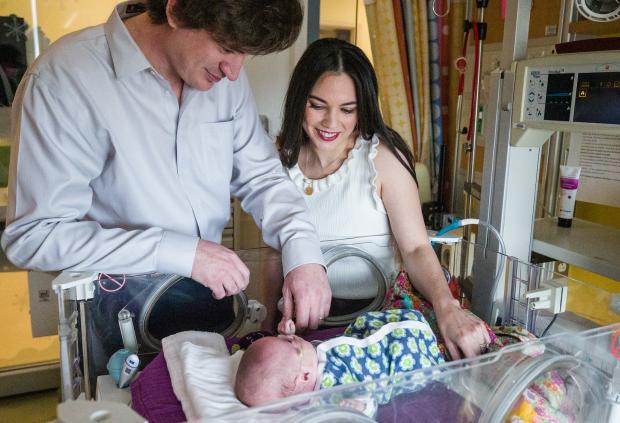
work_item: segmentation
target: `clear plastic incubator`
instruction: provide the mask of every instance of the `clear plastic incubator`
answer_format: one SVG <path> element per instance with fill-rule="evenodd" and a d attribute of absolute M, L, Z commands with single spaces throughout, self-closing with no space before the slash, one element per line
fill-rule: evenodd
<path fill-rule="evenodd" d="M 449 281 L 458 283 L 461 304 L 468 309 L 482 277 L 495 279 L 493 297 L 499 299 L 490 325 L 520 326 L 542 339 L 507 346 L 497 352 L 369 382 L 336 387 L 286 399 L 269 405 L 218 416 L 214 421 L 325 422 L 519 422 L 524 421 L 620 422 L 620 301 L 611 293 L 556 273 L 546 265 L 525 263 L 482 246 L 453 238 L 446 238 L 434 246 Z M 189 279 L 166 275 L 127 276 L 123 284 L 115 274 L 112 281 L 100 274 L 63 274 L 54 284 L 59 300 L 62 388 L 63 401 L 79 398 L 97 399 L 96 377 L 106 373 L 105 364 L 111 352 L 128 344 L 135 346 L 143 364 L 160 352 L 163 337 L 182 330 L 202 330 L 240 336 L 265 317 L 264 295 L 274 283 L 282 282 L 280 255 L 267 248 L 236 252 L 252 272 L 247 294 L 219 301 L 212 300 L 209 290 Z M 379 309 L 387 290 L 394 281 L 393 266 L 385 259 L 396 247 L 386 237 L 374 239 L 356 239 L 323 244 L 329 280 L 365 277 L 367 285 L 358 291 L 335 290 L 327 325 L 345 325 L 362 312 Z M 368 403 L 374 404 L 372 413 L 362 413 Z"/>
<path fill-rule="evenodd" d="M 222 416 L 218 421 L 295 422 L 533 422 L 620 422 L 620 370 L 617 347 L 614 354 L 614 343 L 620 331 L 620 324 L 578 333 L 553 335 L 543 339 L 509 346 L 496 353 L 446 364 L 430 370 L 422 370 L 362 384 L 342 386 L 286 399 L 271 405 Z M 370 402 L 377 403 L 377 411 L 370 416 L 363 414 L 356 405 Z"/>

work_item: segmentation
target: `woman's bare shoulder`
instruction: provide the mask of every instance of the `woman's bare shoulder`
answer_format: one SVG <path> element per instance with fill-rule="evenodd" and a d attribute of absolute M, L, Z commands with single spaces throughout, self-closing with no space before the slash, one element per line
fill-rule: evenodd
<path fill-rule="evenodd" d="M 395 154 L 399 154 L 401 158 L 406 160 L 404 156 L 400 151 L 392 152 L 385 142 L 380 139 L 376 148 L 377 152 L 375 160 L 375 166 L 378 173 L 383 173 L 390 170 L 393 171 L 403 169 L 401 170 L 407 172 L 406 170 Z"/>

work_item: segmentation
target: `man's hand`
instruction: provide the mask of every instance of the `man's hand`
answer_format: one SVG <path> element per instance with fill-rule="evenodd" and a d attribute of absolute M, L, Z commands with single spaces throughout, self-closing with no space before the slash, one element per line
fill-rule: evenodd
<path fill-rule="evenodd" d="M 278 325 L 277 330 L 278 334 L 285 335 L 295 335 L 296 331 L 295 325 L 293 321 L 292 320 L 288 320 L 286 321 L 281 321 Z"/>
<path fill-rule="evenodd" d="M 306 264 L 298 267 L 289 272 L 285 278 L 282 290 L 283 296 L 283 312 L 282 323 L 292 319 L 294 311 L 296 328 L 302 330 L 307 328 L 316 329 L 322 319 L 329 315 L 331 300 L 331 290 L 327 279 L 327 275 L 324 267 L 318 264 Z"/>
<path fill-rule="evenodd" d="M 474 316 L 468 314 L 461 308 L 456 300 L 453 300 L 435 309 L 439 327 L 445 343 L 453 360 L 461 359 L 463 355 L 467 357 L 472 357 L 480 354 L 484 352 L 491 341 L 485 325 L 482 320 Z"/>
<path fill-rule="evenodd" d="M 200 240 L 197 246 L 193 264 L 191 277 L 196 281 L 211 289 L 214 298 L 218 300 L 228 296 L 237 294 L 246 288 L 249 282 L 249 269 L 233 251 L 219 244 L 203 240 Z"/>

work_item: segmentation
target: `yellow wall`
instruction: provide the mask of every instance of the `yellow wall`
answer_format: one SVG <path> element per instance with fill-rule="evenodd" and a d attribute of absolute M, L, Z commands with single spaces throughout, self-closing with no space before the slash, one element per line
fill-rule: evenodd
<path fill-rule="evenodd" d="M 607 306 L 611 300 L 611 295 L 620 293 L 620 281 L 604 277 L 575 266 L 570 266 L 568 274 L 571 278 L 585 283 L 569 287 L 570 294 L 567 308 L 575 313 L 599 324 L 606 325 L 617 322 L 618 316 L 609 310 Z M 577 202 L 575 210 L 575 216 L 585 220 L 615 228 L 620 230 L 620 209 L 603 205 L 581 202 Z"/>
<path fill-rule="evenodd" d="M 0 336 L 2 340 L 2 348 L 0 348 L 0 369 L 19 367 L 59 360 L 59 345 L 57 336 L 51 336 L 36 338 L 31 338 L 31 323 L 29 311 L 28 280 L 26 272 L 1 272 L 0 277 Z"/>
<path fill-rule="evenodd" d="M 63 35 L 76 30 L 101 23 L 106 21 L 113 8 L 121 0 L 37 0 L 37 10 L 38 24 L 46 38 L 52 43 Z M 10 0 L 5 2 L 0 2 L 0 15 L 6 15 L 15 14 L 25 19 L 31 30 L 32 26 L 32 14 L 29 0 Z"/>
<path fill-rule="evenodd" d="M 0 2 L 0 16 L 6 16 L 14 14 L 25 19 L 29 26 L 31 26 L 32 18 L 32 14 L 30 4 L 30 2 L 25 0 L 11 0 L 13 1 Z"/>
<path fill-rule="evenodd" d="M 31 323 L 29 311 L 27 272 L 2 272 L 0 276 L 0 337 L 2 344 L 0 351 L 0 370 L 59 360 L 58 336 L 31 338 Z M 113 8 L 121 0 L 37 0 L 37 13 L 39 26 L 45 39 L 40 40 L 42 48 L 67 33 L 89 26 L 95 25 L 106 21 Z M 0 3 L 0 15 L 5 16 L 14 14 L 25 19 L 29 27 L 27 35 L 31 43 L 32 38 L 28 34 L 32 29 L 32 13 L 29 0 L 9 0 Z"/>
<path fill-rule="evenodd" d="M 370 43 L 370 38 L 364 2 L 364 0 L 321 0 L 320 7 L 320 27 L 332 29 L 339 28 L 350 29 L 355 32 L 356 36 L 354 43 L 363 50 L 372 63 L 372 53 Z"/>
<path fill-rule="evenodd" d="M 604 225 L 618 229 L 620 229 L 620 208 L 590 203 L 581 202 L 577 201 L 575 209 L 575 216 L 579 218 Z"/>
<path fill-rule="evenodd" d="M 363 0 L 358 0 L 358 21 L 357 36 L 356 45 L 362 49 L 370 60 L 373 63 L 373 57 L 371 49 L 370 38 L 365 6 Z"/>
<path fill-rule="evenodd" d="M 320 22 L 321 26 L 341 28 L 355 28 L 356 24 L 355 16 L 356 0 L 321 0 L 320 5 Z"/>
<path fill-rule="evenodd" d="M 592 280 L 601 277 L 571 266 L 570 276 L 577 280 L 584 280 L 589 279 L 587 284 L 570 281 L 568 283 L 568 289 L 567 310 L 585 318 L 600 325 L 607 325 L 618 322 L 620 316 L 609 309 L 608 305 L 612 302 L 612 294 L 620 292 L 618 288 L 611 286 L 607 287 L 602 284 L 598 290 Z M 614 285 L 619 285 L 615 281 Z"/>
<path fill-rule="evenodd" d="M 581 202 L 577 202 L 575 210 L 575 216 L 582 219 L 592 222 L 608 226 L 613 228 L 620 229 L 620 208 L 590 203 Z M 570 266 L 569 271 L 569 276 L 573 278 L 590 284 L 614 293 L 620 293 L 620 281 L 618 281 L 595 274 L 575 266 Z"/>

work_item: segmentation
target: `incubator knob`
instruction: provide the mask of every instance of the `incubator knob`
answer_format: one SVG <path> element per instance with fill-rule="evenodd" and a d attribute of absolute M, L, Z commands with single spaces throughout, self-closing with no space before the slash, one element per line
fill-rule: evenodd
<path fill-rule="evenodd" d="M 257 323 L 261 322 L 265 320 L 267 316 L 267 311 L 265 306 L 259 302 L 255 300 L 248 300 L 248 320 L 252 323 Z"/>

